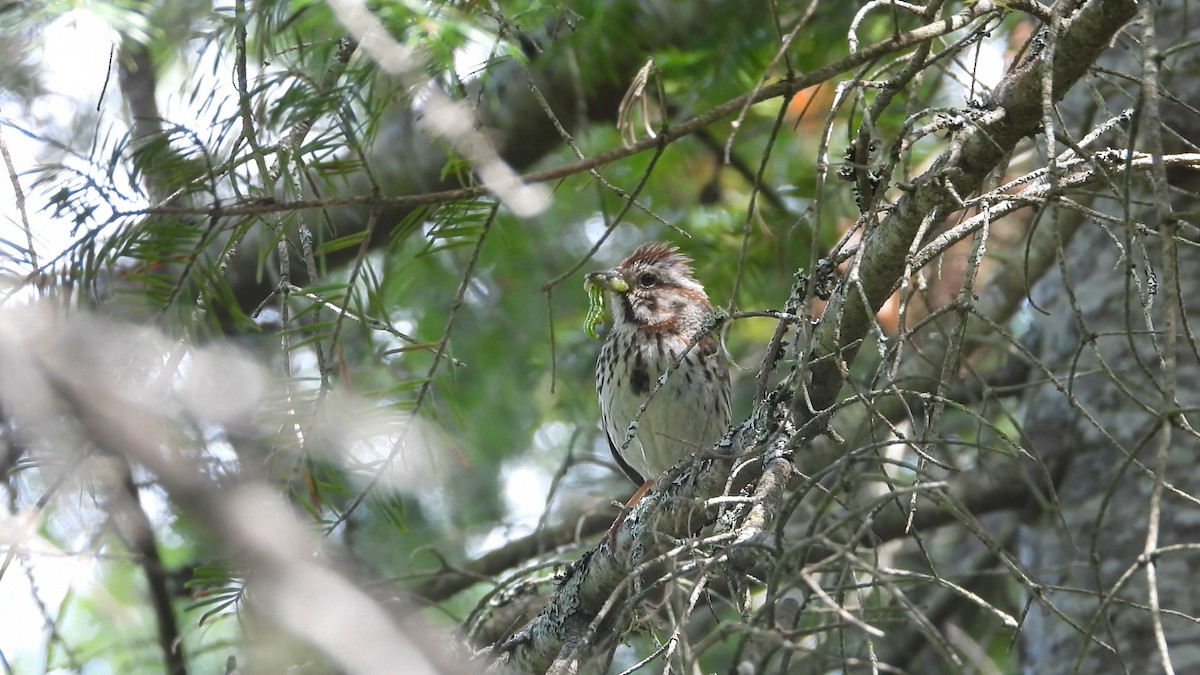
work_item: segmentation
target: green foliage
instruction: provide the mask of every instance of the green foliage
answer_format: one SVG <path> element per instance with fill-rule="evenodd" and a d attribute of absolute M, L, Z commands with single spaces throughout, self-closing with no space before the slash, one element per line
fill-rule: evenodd
<path fill-rule="evenodd" d="M 184 584 L 196 600 L 186 609 L 190 612 L 198 611 L 202 612 L 198 620 L 198 625 L 203 625 L 212 618 L 235 609 L 242 600 L 244 591 L 244 581 L 236 576 L 227 568 L 219 566 L 198 566 L 193 568 L 191 578 Z"/>

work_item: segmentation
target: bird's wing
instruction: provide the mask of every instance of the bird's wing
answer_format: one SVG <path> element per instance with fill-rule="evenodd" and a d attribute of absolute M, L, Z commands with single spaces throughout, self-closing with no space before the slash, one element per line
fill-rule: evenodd
<path fill-rule="evenodd" d="M 608 429 L 609 425 L 605 423 L 605 434 L 611 452 L 616 462 L 625 475 L 633 481 L 635 485 L 641 486 L 645 481 L 643 477 L 622 457 L 618 450 L 618 447 L 614 441 L 612 435 Z"/>

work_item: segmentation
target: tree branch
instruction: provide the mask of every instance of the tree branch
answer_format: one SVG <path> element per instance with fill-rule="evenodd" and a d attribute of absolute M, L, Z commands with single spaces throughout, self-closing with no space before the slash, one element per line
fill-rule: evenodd
<path fill-rule="evenodd" d="M 138 488 L 133 479 L 131 466 L 124 456 L 113 455 L 119 479 L 113 482 L 112 512 L 118 525 L 118 531 L 144 572 L 157 625 L 159 646 L 169 675 L 186 675 L 188 671 L 186 657 L 174 612 L 171 592 L 168 586 L 168 576 L 159 554 L 152 524 L 141 504 Z"/>
<path fill-rule="evenodd" d="M 1025 59 L 999 82 L 986 106 L 989 111 L 960 133 L 927 172 L 913 182 L 906 193 L 879 223 L 869 228 L 851 274 L 835 294 L 813 334 L 811 354 L 800 366 L 812 368 L 799 374 L 792 413 L 805 420 L 832 405 L 863 338 L 867 335 L 875 314 L 897 286 L 904 271 L 908 254 L 923 224 L 936 223 L 961 206 L 960 198 L 978 191 L 987 175 L 997 169 L 1021 139 L 1037 133 L 1041 126 L 1041 89 L 1043 77 L 1052 77 L 1054 102 L 1060 100 L 1137 11 L 1134 0 L 1091 0 L 1066 21 L 1065 32 L 1053 37 L 1046 28 L 1034 38 Z M 1055 60 L 1050 69 L 1042 58 L 1042 48 L 1049 39 L 1057 40 Z"/>
<path fill-rule="evenodd" d="M 562 546 L 570 545 L 600 534 L 611 524 L 612 518 L 607 514 L 588 514 L 568 518 L 561 524 L 547 528 L 509 542 L 503 546 L 455 567 L 447 567 L 408 589 L 413 594 L 431 602 L 444 600 L 483 580 L 489 580 L 505 570 L 511 569 L 526 561 L 554 550 Z"/>

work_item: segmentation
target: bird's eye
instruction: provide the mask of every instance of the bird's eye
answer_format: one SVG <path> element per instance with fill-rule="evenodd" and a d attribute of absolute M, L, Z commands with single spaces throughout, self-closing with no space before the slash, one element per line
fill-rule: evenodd
<path fill-rule="evenodd" d="M 640 275 L 639 280 L 640 287 L 648 288 L 655 286 L 659 280 L 656 274 L 647 272 Z"/>

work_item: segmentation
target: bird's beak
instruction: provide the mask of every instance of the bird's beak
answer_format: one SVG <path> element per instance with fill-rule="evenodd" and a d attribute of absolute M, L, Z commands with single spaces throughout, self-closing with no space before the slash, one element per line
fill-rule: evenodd
<path fill-rule="evenodd" d="M 629 285 L 617 270 L 606 270 L 588 273 L 585 279 L 585 288 L 598 287 L 605 291 L 620 293 L 624 293 L 629 291 Z"/>

